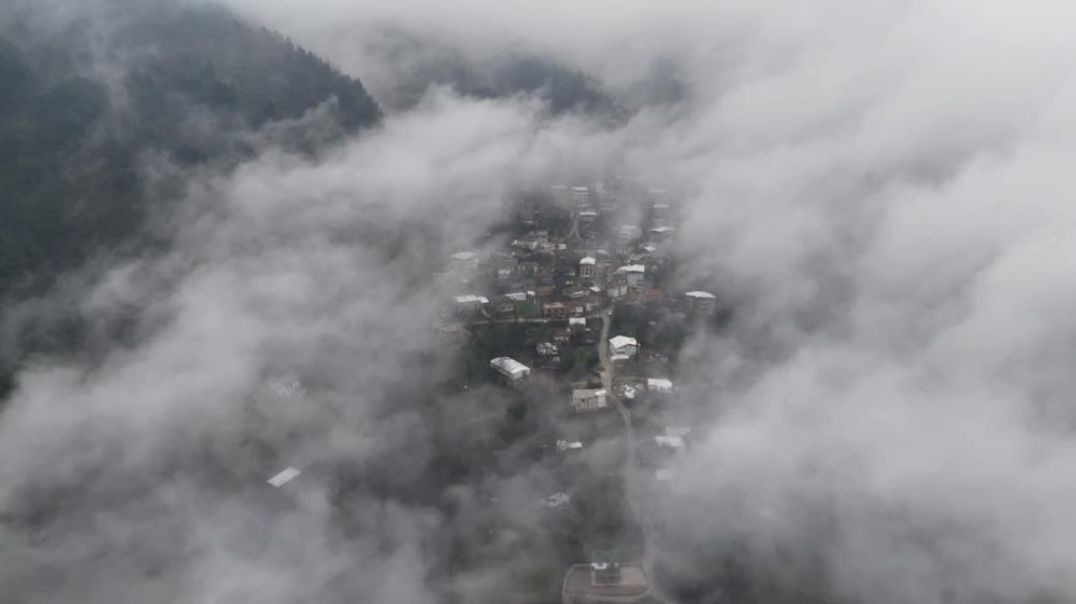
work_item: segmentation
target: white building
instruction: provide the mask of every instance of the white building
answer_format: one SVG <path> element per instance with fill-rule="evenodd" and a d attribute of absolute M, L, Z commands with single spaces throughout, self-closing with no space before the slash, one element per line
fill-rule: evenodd
<path fill-rule="evenodd" d="M 661 448 L 676 452 L 680 452 L 684 450 L 685 444 L 684 439 L 679 436 L 663 436 L 659 435 L 654 437 L 655 443 Z"/>
<path fill-rule="evenodd" d="M 590 201 L 590 191 L 588 187 L 584 186 L 573 186 L 571 189 L 571 198 L 576 207 L 583 207 L 589 205 Z"/>
<path fill-rule="evenodd" d="M 568 320 L 569 330 L 573 332 L 580 332 L 585 331 L 586 327 L 586 319 L 583 317 L 570 317 Z"/>
<path fill-rule="evenodd" d="M 689 310 L 694 313 L 707 314 L 711 313 L 714 309 L 716 305 L 716 295 L 705 291 L 690 291 L 685 294 Z"/>
<path fill-rule="evenodd" d="M 638 349 L 638 343 L 636 339 L 631 337 L 621 335 L 617 335 L 609 339 L 609 352 L 615 360 L 629 360 L 636 357 Z"/>
<path fill-rule="evenodd" d="M 452 269 L 458 272 L 464 272 L 477 270 L 479 261 L 479 257 L 477 253 L 470 251 L 461 251 L 451 255 L 451 263 Z"/>
<path fill-rule="evenodd" d="M 606 389 L 575 389 L 572 393 L 571 407 L 573 411 L 579 412 L 594 411 L 606 408 L 608 405 Z"/>
<path fill-rule="evenodd" d="M 629 288 L 636 289 L 640 288 L 642 286 L 645 275 L 645 266 L 636 264 L 637 265 L 628 265 L 620 267 L 617 271 L 625 276 L 626 284 Z"/>
<path fill-rule="evenodd" d="M 671 380 L 663 378 L 647 378 L 647 389 L 649 392 L 661 394 L 671 394 L 673 386 Z"/>
<path fill-rule="evenodd" d="M 525 365 L 509 357 L 498 357 L 490 360 L 490 366 L 496 371 L 507 379 L 511 384 L 520 384 L 526 381 L 526 378 L 531 374 L 531 369 Z"/>
<path fill-rule="evenodd" d="M 484 296 L 471 294 L 467 295 L 456 296 L 454 300 L 457 306 L 461 310 L 474 310 L 482 306 L 489 304 L 489 299 Z"/>
<path fill-rule="evenodd" d="M 579 277 L 582 279 L 594 279 L 595 277 L 597 259 L 593 257 L 588 256 L 581 259 L 579 263 Z"/>
<path fill-rule="evenodd" d="M 556 445 L 558 452 L 563 453 L 574 450 L 583 450 L 583 445 L 581 441 L 575 441 L 557 440 Z"/>

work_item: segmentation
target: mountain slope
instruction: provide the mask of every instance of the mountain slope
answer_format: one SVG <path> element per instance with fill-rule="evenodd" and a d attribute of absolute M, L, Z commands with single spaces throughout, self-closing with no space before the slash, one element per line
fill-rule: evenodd
<path fill-rule="evenodd" d="M 288 124 L 316 110 L 311 127 L 275 128 L 273 143 L 309 152 L 339 136 L 378 123 L 382 113 L 358 80 L 345 76 L 320 59 L 275 33 L 248 25 L 222 9 L 208 5 L 175 7 L 168 4 L 96 1 L 69 15 L 46 3 L 22 2 L 0 19 L 0 297 L 17 287 L 29 292 L 48 284 L 55 274 L 79 265 L 92 255 L 126 241 L 138 232 L 147 212 L 144 161 L 162 154 L 181 166 L 228 165 L 251 154 L 271 125 Z"/>

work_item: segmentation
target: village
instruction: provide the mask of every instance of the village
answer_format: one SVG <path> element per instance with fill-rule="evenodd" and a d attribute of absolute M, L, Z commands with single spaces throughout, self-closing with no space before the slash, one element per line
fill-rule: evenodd
<path fill-rule="evenodd" d="M 515 413 L 539 416 L 528 424 L 541 443 L 537 461 L 555 469 L 559 480 L 535 505 L 547 519 L 550 534 L 559 536 L 558 559 L 546 568 L 520 570 L 520 586 L 512 601 L 574 604 L 612 602 L 660 602 L 649 577 L 648 547 L 661 537 L 644 508 L 626 493 L 660 493 L 672 479 L 675 458 L 691 445 L 690 418 L 678 410 L 677 354 L 692 332 L 715 327 L 722 319 L 716 295 L 701 284 L 683 288 L 675 277 L 676 201 L 665 189 L 630 187 L 614 178 L 594 184 L 552 185 L 545 193 L 528 196 L 516 206 L 499 249 L 455 251 L 441 276 L 456 291 L 439 331 L 465 349 L 460 389 L 491 383 L 516 399 Z"/>

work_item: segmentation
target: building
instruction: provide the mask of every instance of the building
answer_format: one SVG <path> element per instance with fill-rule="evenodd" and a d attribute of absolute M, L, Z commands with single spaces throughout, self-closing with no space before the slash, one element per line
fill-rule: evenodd
<path fill-rule="evenodd" d="M 594 280 L 596 273 L 596 268 L 597 260 L 593 257 L 588 256 L 581 259 L 579 263 L 579 269 L 578 274 L 580 279 Z"/>
<path fill-rule="evenodd" d="M 543 305 L 543 316 L 548 319 L 561 320 L 567 318 L 570 312 L 569 306 L 560 302 L 551 302 Z"/>
<path fill-rule="evenodd" d="M 490 360 L 490 366 L 508 381 L 511 385 L 520 385 L 526 382 L 531 373 L 531 369 L 525 365 L 509 357 L 498 357 Z"/>
<path fill-rule="evenodd" d="M 471 294 L 467 295 L 456 296 L 454 299 L 457 311 L 461 313 L 472 312 L 479 309 L 484 306 L 489 304 L 489 300 L 488 297 Z"/>
<path fill-rule="evenodd" d="M 583 445 L 581 441 L 575 441 L 557 440 L 556 445 L 558 452 L 563 453 L 570 451 L 583 450 Z"/>
<path fill-rule="evenodd" d="M 568 571 L 562 585 L 562 604 L 635 604 L 649 601 L 650 591 L 647 578 L 641 564 L 620 562 L 615 552 L 600 552 L 593 555 L 591 564 L 580 564 L 572 566 Z"/>
<path fill-rule="evenodd" d="M 636 357 L 638 350 L 638 343 L 636 339 L 631 337 L 621 335 L 617 335 L 609 339 L 609 352 L 614 360 L 630 360 Z"/>
<path fill-rule="evenodd" d="M 641 238 L 642 234 L 641 227 L 634 225 L 622 225 L 618 231 L 617 240 L 617 244 L 622 247 L 627 245 Z"/>
<path fill-rule="evenodd" d="M 649 393 L 666 394 L 671 394 L 673 387 L 671 380 L 663 378 L 647 378 L 647 389 Z"/>
<path fill-rule="evenodd" d="M 583 317 L 571 317 L 568 319 L 569 331 L 577 333 L 582 332 L 586 330 L 586 319 Z"/>
<path fill-rule="evenodd" d="M 606 389 L 577 389 L 572 391 L 571 407 L 573 411 L 580 412 L 594 411 L 606 408 L 608 405 Z"/>
<path fill-rule="evenodd" d="M 629 289 L 638 289 L 642 286 L 645 275 L 645 266 L 636 264 L 623 266 L 617 269 L 617 273 L 622 274 Z"/>
<path fill-rule="evenodd" d="M 670 236 L 674 229 L 668 226 L 660 226 L 649 229 L 649 232 L 651 240 L 659 242 L 664 241 Z"/>
<path fill-rule="evenodd" d="M 690 291 L 685 294 L 688 308 L 692 314 L 706 315 L 710 314 L 714 311 L 716 304 L 716 295 L 705 291 Z"/>
<path fill-rule="evenodd" d="M 573 186 L 571 189 L 571 197 L 572 201 L 576 207 L 584 207 L 590 205 L 590 191 L 588 186 Z"/>
<path fill-rule="evenodd" d="M 479 257 L 477 253 L 470 251 L 461 251 L 451 255 L 451 266 L 454 271 L 461 272 L 469 272 L 477 270 L 479 261 Z"/>
<path fill-rule="evenodd" d="M 536 345 L 536 351 L 539 356 L 546 357 L 554 357 L 558 355 L 558 349 L 557 345 L 551 342 L 541 342 Z"/>
<path fill-rule="evenodd" d="M 684 440 L 681 436 L 659 435 L 654 437 L 654 440 L 657 446 L 668 451 L 679 452 L 683 451 L 685 446 Z"/>

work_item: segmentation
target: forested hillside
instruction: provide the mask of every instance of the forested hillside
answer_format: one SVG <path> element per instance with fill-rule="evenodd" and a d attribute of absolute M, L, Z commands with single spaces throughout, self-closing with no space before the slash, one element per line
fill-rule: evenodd
<path fill-rule="evenodd" d="M 252 135 L 270 124 L 296 119 L 319 106 L 332 127 L 281 129 L 274 142 L 309 152 L 334 137 L 378 122 L 380 110 L 361 84 L 277 34 L 248 25 L 221 8 L 204 6 L 178 8 L 169 4 L 104 1 L 83 16 L 47 3 L 22 2 L 0 18 L 0 297 L 41 289 L 59 272 L 77 266 L 97 252 L 130 239 L 140 229 L 147 211 L 145 161 L 163 155 L 180 166 L 226 165 L 250 154 L 263 138 Z"/>

